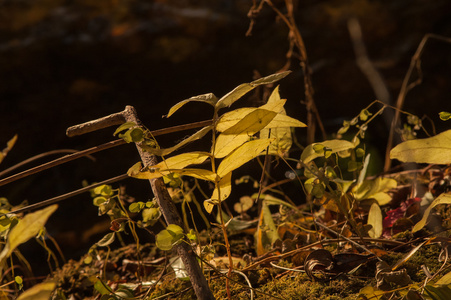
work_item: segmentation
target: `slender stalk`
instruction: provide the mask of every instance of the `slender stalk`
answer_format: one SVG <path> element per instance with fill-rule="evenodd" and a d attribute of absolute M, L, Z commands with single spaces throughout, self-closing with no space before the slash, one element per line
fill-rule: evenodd
<path fill-rule="evenodd" d="M 227 295 L 229 300 L 231 299 L 230 286 L 230 282 L 229 277 L 231 276 L 233 269 L 233 261 L 231 252 L 230 248 L 230 244 L 228 239 L 227 230 L 223 217 L 222 203 L 221 199 L 220 182 L 220 178 L 216 178 L 215 185 L 218 190 L 218 212 L 220 220 L 222 230 L 224 238 L 224 242 L 226 247 L 227 254 L 229 261 L 229 266 L 227 275 L 226 280 L 226 289 Z M 218 116 L 217 111 L 215 108 L 213 120 L 212 145 L 212 149 L 211 156 L 212 154 L 211 163 L 212 171 L 216 173 L 216 169 L 214 156 L 216 139 L 216 127 Z"/>
<path fill-rule="evenodd" d="M 7 184 L 16 180 L 20 179 L 56 166 L 88 155 L 94 153 L 125 144 L 127 143 L 122 139 L 118 139 L 104 144 L 70 154 L 19 173 L 0 180 L 0 186 Z M 151 131 L 152 136 L 157 136 L 176 132 L 205 126 L 212 124 L 211 119 L 206 121 L 203 121 L 192 123 Z M 88 126 L 82 124 L 70 127 L 67 131 L 68 136 L 74 136 L 93 131 L 97 126 L 91 125 L 97 123 L 94 121 L 83 123 L 86 124 L 92 124 Z M 116 121 L 110 124 L 107 117 L 100 122 L 108 122 L 101 126 L 103 129 L 108 124 L 108 126 L 117 125 Z M 32 159 L 41 158 L 44 153 L 31 158 Z M 1 173 L 3 175 L 10 171 L 10 169 L 6 170 Z M 21 165 L 25 162 L 23 162 L 17 165 Z M 25 161 L 28 162 L 30 158 Z"/>

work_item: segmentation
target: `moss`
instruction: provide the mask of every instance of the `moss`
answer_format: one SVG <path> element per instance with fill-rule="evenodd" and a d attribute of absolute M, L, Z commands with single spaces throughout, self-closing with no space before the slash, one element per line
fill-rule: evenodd
<path fill-rule="evenodd" d="M 161 280 L 161 284 L 157 284 L 149 295 L 148 299 L 152 299 L 166 295 L 165 299 L 175 299 L 186 300 L 197 299 L 192 288 L 191 289 L 189 281 L 183 281 L 175 278 L 171 276 L 162 281 Z"/>

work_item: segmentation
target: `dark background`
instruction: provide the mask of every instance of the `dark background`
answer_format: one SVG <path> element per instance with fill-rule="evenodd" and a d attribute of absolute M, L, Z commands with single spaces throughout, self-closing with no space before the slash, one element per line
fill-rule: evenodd
<path fill-rule="evenodd" d="M 2 170 L 36 154 L 57 149 L 84 149 L 112 140 L 113 128 L 73 138 L 64 136 L 67 127 L 123 110 L 126 105 L 133 105 L 147 128 L 156 129 L 210 118 L 212 110 L 206 105 L 194 103 L 186 106 L 169 119 L 162 118 L 175 103 L 195 95 L 211 92 L 220 97 L 241 83 L 252 81 L 256 71 L 265 76 L 278 71 L 286 62 L 285 54 L 288 48 L 287 28 L 266 5 L 257 19 L 251 37 L 244 36 L 250 23 L 246 15 L 253 1 L 235 0 L 137 1 L 57 0 L 0 0 L 0 142 L 3 146 L 16 133 L 20 138 L 1 166 Z M 451 37 L 451 2 L 447 0 L 386 0 L 316 1 L 295 1 L 297 23 L 305 42 L 313 74 L 314 98 L 329 135 L 337 130 L 344 119 L 350 119 L 375 99 L 374 91 L 357 66 L 346 21 L 353 16 L 359 20 L 369 56 L 383 76 L 394 103 L 413 54 L 426 32 Z M 132 144 L 95 154 L 96 162 L 80 159 L 1 187 L 0 194 L 16 205 L 25 200 L 34 203 L 80 188 L 83 180 L 91 182 L 101 181 L 123 173 L 139 159 Z M 423 83 L 408 94 L 404 109 L 420 116 L 427 115 L 436 123 L 438 132 L 444 130 L 446 125 L 438 119 L 438 112 L 451 109 L 451 45 L 433 40 L 426 47 L 422 57 Z M 60 208 L 49 221 L 48 230 L 56 236 L 64 252 L 80 255 L 93 239 L 83 234 L 97 223 L 101 223 L 94 240 L 108 229 L 107 217 L 99 218 L 88 193 L 60 203 Z M 302 73 L 297 62 L 293 61 L 292 74 L 281 82 L 281 97 L 288 98 L 287 114 L 306 122 Z M 380 120 L 370 127 L 369 142 L 383 155 L 389 130 Z M 127 190 L 141 202 L 151 197 L 149 185 L 144 181 L 126 180 Z M 159 138 L 161 146 L 171 146 L 188 133 Z M 297 130 L 299 141 L 305 145 L 305 129 Z M 275 5 L 284 11 L 283 1 L 274 1 Z M 241 105 L 254 105 L 244 101 Z M 55 156 L 34 163 L 41 163 Z"/>

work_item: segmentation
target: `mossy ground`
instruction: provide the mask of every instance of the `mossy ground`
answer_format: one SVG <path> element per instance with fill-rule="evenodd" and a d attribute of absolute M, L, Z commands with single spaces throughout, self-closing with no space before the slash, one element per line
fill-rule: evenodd
<path fill-rule="evenodd" d="M 247 281 L 252 285 L 253 299 L 357 299 L 361 289 L 368 285 L 375 286 L 375 261 L 366 264 L 352 274 L 341 274 L 323 282 L 312 281 L 304 272 L 287 271 L 270 265 L 266 265 L 241 273 L 233 273 L 230 282 L 230 291 L 232 299 L 251 299 L 251 290 Z M 114 283 L 139 283 L 137 273 L 123 265 L 123 259 L 136 259 L 135 244 L 110 252 L 106 268 L 107 272 L 102 274 L 104 267 L 103 260 L 106 256 L 106 251 L 99 251 L 100 260 L 87 264 L 82 259 L 78 262 L 71 261 L 53 275 L 58 281 L 58 288 L 67 298 L 78 299 L 95 299 L 98 294 L 94 287 L 95 278 L 103 278 L 103 282 Z M 189 281 L 176 278 L 170 266 L 163 272 L 164 262 L 149 269 L 150 273 L 145 276 L 141 277 L 142 282 L 154 283 L 150 290 L 143 288 L 134 290 L 136 296 L 141 297 L 140 299 L 195 299 L 196 297 Z M 405 268 L 413 281 L 421 283 L 426 277 L 421 265 L 426 265 L 432 274 L 438 270 L 442 264 L 438 259 L 442 248 L 437 244 L 423 246 L 399 268 Z M 206 273 L 210 287 L 216 299 L 227 299 L 226 282 L 225 276 L 212 271 Z M 392 266 L 406 255 L 407 250 L 402 252 L 390 252 L 381 258 Z M 146 245 L 141 248 L 144 255 L 155 254 L 152 245 Z M 294 268 L 291 261 L 278 261 L 276 265 L 287 268 Z"/>

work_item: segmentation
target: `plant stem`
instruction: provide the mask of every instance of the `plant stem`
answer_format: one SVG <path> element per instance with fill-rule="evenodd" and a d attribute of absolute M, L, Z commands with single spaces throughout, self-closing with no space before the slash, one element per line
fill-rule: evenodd
<path fill-rule="evenodd" d="M 218 175 L 215 181 L 215 186 L 218 190 L 218 212 L 219 216 L 225 244 L 228 258 L 229 262 L 228 274 L 226 278 L 226 290 L 228 298 L 230 300 L 231 298 L 229 277 L 231 276 L 233 268 L 233 261 L 231 253 L 230 246 L 228 238 L 226 226 L 224 222 L 223 216 L 221 196 L 220 185 L 220 179 Z M 215 109 L 213 118 L 212 141 L 212 147 L 211 154 L 212 156 L 211 161 L 212 171 L 216 173 L 216 169 L 214 156 L 216 139 L 216 128 L 218 116 L 217 109 Z"/>

